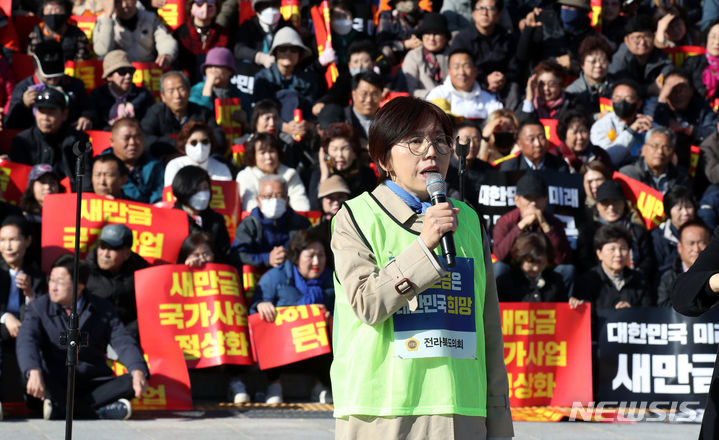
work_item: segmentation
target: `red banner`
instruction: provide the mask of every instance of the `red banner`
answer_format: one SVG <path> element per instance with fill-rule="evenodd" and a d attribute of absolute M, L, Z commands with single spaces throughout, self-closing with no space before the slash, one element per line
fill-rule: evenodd
<path fill-rule="evenodd" d="M 251 0 L 238 0 L 239 4 L 238 25 L 241 25 L 245 21 L 250 19 L 255 16 L 255 12 L 253 8 Z"/>
<path fill-rule="evenodd" d="M 236 121 L 237 118 L 233 118 L 236 112 L 242 110 L 241 102 L 241 98 L 216 98 L 214 101 L 216 123 L 220 126 L 226 137 L 227 146 L 231 148 L 242 135 L 242 124 Z"/>
<path fill-rule="evenodd" d="M 282 16 L 284 20 L 290 21 L 295 29 L 299 29 L 300 25 L 300 2 L 297 0 L 282 0 L 280 9 Z"/>
<path fill-rule="evenodd" d="M 116 223 L 125 224 L 133 231 L 134 241 L 132 250 L 152 264 L 167 263 L 174 263 L 178 256 L 181 245 L 189 232 L 188 218 L 184 211 L 172 209 L 164 209 L 141 203 L 122 200 L 112 200 L 90 193 L 82 193 L 80 251 L 81 258 L 85 258 L 98 237 L 104 225 Z M 42 239 L 42 269 L 48 272 L 52 263 L 62 254 L 74 252 L 75 238 L 75 216 L 76 194 L 53 194 L 45 197 L 43 205 Z"/>
<path fill-rule="evenodd" d="M 636 180 L 616 171 L 613 173 L 613 179 L 621 183 L 626 197 L 644 220 L 645 226 L 650 230 L 659 225 L 665 220 L 665 214 L 663 204 L 663 195 L 658 191 Z"/>
<path fill-rule="evenodd" d="M 244 144 L 236 144 L 231 146 L 232 161 L 238 168 L 242 168 L 244 165 L 244 160 L 245 148 Z"/>
<path fill-rule="evenodd" d="M 71 15 L 70 20 L 75 22 L 76 26 L 84 32 L 90 42 L 92 45 L 93 38 L 93 34 L 94 28 L 96 24 L 96 17 L 91 15 L 81 15 L 83 16 Z"/>
<path fill-rule="evenodd" d="M 182 264 L 156 266 L 135 272 L 135 284 L 138 313 L 138 323 L 142 341 L 149 346 L 165 343 L 169 334 L 182 351 L 189 368 L 201 368 L 225 364 L 248 365 L 253 364 L 247 328 L 247 308 L 241 292 L 239 275 L 233 266 L 221 264 L 207 264 L 200 268 L 191 268 Z"/>
<path fill-rule="evenodd" d="M 590 309 L 589 305 L 584 305 L 572 310 L 567 303 L 499 303 L 502 316 L 502 330 L 504 341 L 504 354 L 509 380 L 510 405 L 519 407 L 530 406 L 571 406 L 574 401 L 587 402 L 592 400 L 592 375 Z"/>
<path fill-rule="evenodd" d="M 543 126 L 545 130 L 545 135 L 550 145 L 549 149 L 556 148 L 558 149 L 561 142 L 557 134 L 557 130 L 558 120 L 554 119 L 540 119 L 540 122 Z"/>
<path fill-rule="evenodd" d="M 591 10 L 589 16 L 591 21 L 591 25 L 597 33 L 602 33 L 602 0 L 591 0 L 590 2 Z"/>
<path fill-rule="evenodd" d="M 93 156 L 97 156 L 110 147 L 110 140 L 112 132 L 111 131 L 93 130 L 86 130 L 85 132 L 89 137 L 93 150 Z"/>
<path fill-rule="evenodd" d="M 230 239 L 233 240 L 237 226 L 241 220 L 242 206 L 239 191 L 239 187 L 237 181 L 223 181 L 211 180 L 211 189 L 212 195 L 210 204 L 210 208 L 223 215 Z M 174 203 L 176 199 L 172 193 L 171 185 L 163 188 L 163 201 Z"/>
<path fill-rule="evenodd" d="M 131 401 L 133 410 L 192 410 L 193 406 L 188 371 L 181 351 L 177 349 L 170 338 L 169 342 L 148 346 L 144 343 L 142 347 L 151 376 L 148 381 L 148 386 L 140 399 L 135 398 Z M 116 376 L 120 376 L 128 372 L 124 365 L 116 361 L 111 366 Z"/>
<path fill-rule="evenodd" d="M 104 80 L 102 76 L 103 70 L 102 61 L 98 60 L 94 60 L 74 61 L 70 60 L 65 62 L 65 74 L 82 80 L 88 93 L 100 86 L 104 84 Z"/>
<path fill-rule="evenodd" d="M 380 103 L 380 108 L 392 100 L 398 97 L 408 97 L 410 93 L 404 92 L 389 92 Z"/>
<path fill-rule="evenodd" d="M 160 101 L 160 80 L 163 73 L 159 66 L 153 62 L 133 62 L 132 64 L 136 69 L 132 79 L 133 83 L 140 87 L 146 87 L 156 99 L 156 103 Z"/>
<path fill-rule="evenodd" d="M 18 204 L 22 195 L 27 187 L 27 182 L 32 166 L 17 163 L 0 159 L 0 201 L 9 203 L 14 205 Z"/>
<path fill-rule="evenodd" d="M 312 7 L 310 11 L 313 23 L 318 50 L 318 54 L 322 55 L 327 47 L 332 48 L 330 25 L 330 10 L 328 0 L 323 0 L 319 6 Z M 325 70 L 325 77 L 329 89 L 336 81 L 339 74 L 336 63 L 332 62 Z"/>
<path fill-rule="evenodd" d="M 163 22 L 173 31 L 186 22 L 186 18 L 185 1 L 179 0 L 167 0 L 162 8 L 157 10 L 157 13 Z"/>
<path fill-rule="evenodd" d="M 328 338 L 327 325 L 324 316 L 325 306 L 313 304 L 287 307 L 276 307 L 277 315 L 275 320 L 272 324 L 262 320 L 258 313 L 249 316 L 250 332 L 252 340 L 253 351 L 261 369 L 263 370 L 289 364 L 331 352 Z"/>
<path fill-rule="evenodd" d="M 706 51 L 705 47 L 699 46 L 675 46 L 677 47 L 667 48 L 663 49 L 668 55 L 675 67 L 681 67 L 684 62 L 687 58 L 692 56 L 704 54 Z"/>
<path fill-rule="evenodd" d="M 612 112 L 613 110 L 613 104 L 611 100 L 611 99 L 604 97 L 599 97 L 599 99 L 600 113 L 604 113 L 605 111 Z"/>
<path fill-rule="evenodd" d="M 688 172 L 693 182 L 694 181 L 698 165 L 700 159 L 701 151 L 700 147 L 691 144 L 690 149 L 690 155 L 689 168 Z"/>

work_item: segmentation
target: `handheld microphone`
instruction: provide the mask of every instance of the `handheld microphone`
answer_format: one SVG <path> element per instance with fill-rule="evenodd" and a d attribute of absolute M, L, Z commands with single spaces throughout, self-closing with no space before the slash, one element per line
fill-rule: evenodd
<path fill-rule="evenodd" d="M 426 176 L 426 187 L 431 200 L 432 205 L 434 205 L 448 201 L 446 194 L 446 184 L 441 174 L 437 173 L 428 173 Z M 453 233 L 447 231 L 441 238 L 440 244 L 445 263 L 447 267 L 454 267 L 456 263 L 456 252 L 453 237 Z"/>

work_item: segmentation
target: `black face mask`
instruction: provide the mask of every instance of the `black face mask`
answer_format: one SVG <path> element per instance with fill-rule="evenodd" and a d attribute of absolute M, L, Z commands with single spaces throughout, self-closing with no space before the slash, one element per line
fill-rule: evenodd
<path fill-rule="evenodd" d="M 48 28 L 56 32 L 60 30 L 67 20 L 66 14 L 48 14 L 43 16 L 43 19 Z"/>
<path fill-rule="evenodd" d="M 619 118 L 626 119 L 632 116 L 635 112 L 637 108 L 637 103 L 632 103 L 622 100 L 622 101 L 613 103 L 613 109 L 615 113 Z"/>
<path fill-rule="evenodd" d="M 510 132 L 495 132 L 494 135 L 494 143 L 496 148 L 500 150 L 507 150 L 512 148 L 515 143 L 514 133 Z"/>

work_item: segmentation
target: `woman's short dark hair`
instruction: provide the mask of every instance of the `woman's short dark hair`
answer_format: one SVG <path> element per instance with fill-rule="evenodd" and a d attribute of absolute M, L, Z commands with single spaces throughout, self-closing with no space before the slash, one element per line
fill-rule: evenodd
<path fill-rule="evenodd" d="M 540 62 L 533 68 L 533 73 L 539 76 L 543 73 L 548 72 L 554 75 L 558 80 L 562 88 L 566 87 L 566 82 L 567 72 L 565 68 L 557 62 L 551 59 L 547 59 Z"/>
<path fill-rule="evenodd" d="M 34 192 L 34 183 L 37 181 L 41 183 L 55 182 L 58 187 L 58 193 L 65 193 L 65 187 L 61 185 L 58 176 L 54 174 L 54 171 L 49 173 L 46 173 L 37 179 L 29 183 L 21 197 L 18 206 L 22 211 L 29 214 L 40 215 L 42 214 L 42 207 L 35 197 Z"/>
<path fill-rule="evenodd" d="M 356 156 L 360 153 L 360 146 L 357 135 L 355 137 L 352 126 L 343 122 L 336 122 L 329 125 L 322 133 L 321 144 L 326 151 L 331 141 L 336 138 L 346 139 L 350 145 Z"/>
<path fill-rule="evenodd" d="M 521 265 L 524 261 L 539 262 L 546 258 L 547 263 L 552 262 L 554 258 L 552 246 L 544 235 L 536 232 L 519 234 L 512 245 L 511 254 L 511 263 L 516 266 Z"/>
<path fill-rule="evenodd" d="M 57 267 L 61 267 L 66 269 L 70 275 L 70 279 L 73 280 L 74 268 L 74 254 L 64 254 L 57 258 L 51 267 L 51 270 Z M 89 278 L 90 272 L 90 268 L 88 264 L 85 260 L 79 260 L 78 280 L 78 284 L 82 284 L 86 285 Z"/>
<path fill-rule="evenodd" d="M 581 43 L 578 50 L 578 58 L 581 66 L 584 63 L 586 56 L 598 51 L 600 51 L 604 53 L 609 61 L 611 61 L 613 54 L 611 47 L 607 41 L 603 37 L 595 35 L 589 35 Z"/>
<path fill-rule="evenodd" d="M 30 224 L 23 216 L 16 215 L 12 215 L 5 218 L 0 225 L 0 229 L 6 226 L 13 226 L 17 227 L 21 235 L 25 238 L 31 237 L 32 231 Z"/>
<path fill-rule="evenodd" d="M 245 151 L 243 159 L 243 163 L 247 166 L 256 166 L 256 152 L 258 144 L 265 143 L 277 151 L 280 163 L 283 159 L 282 146 L 278 137 L 269 133 L 257 133 L 252 135 L 245 145 Z"/>
<path fill-rule="evenodd" d="M 593 241 L 595 250 L 601 250 L 606 244 L 616 242 L 620 240 L 624 240 L 630 248 L 633 241 L 631 235 L 627 229 L 618 225 L 602 225 L 595 233 Z"/>
<path fill-rule="evenodd" d="M 182 205 L 188 205 L 190 199 L 198 190 L 199 185 L 204 181 L 209 185 L 211 185 L 210 177 L 205 170 L 197 166 L 184 166 L 176 174 L 172 182 L 172 191 L 178 202 Z"/>
<path fill-rule="evenodd" d="M 186 237 L 182 244 L 177 260 L 177 264 L 184 264 L 188 256 L 200 246 L 205 243 L 212 251 L 215 254 L 212 238 L 206 232 L 196 231 Z"/>
<path fill-rule="evenodd" d="M 596 171 L 600 173 L 608 180 L 612 180 L 612 170 L 603 162 L 599 160 L 595 159 L 595 160 L 590 161 L 583 164 L 580 169 L 580 174 L 586 174 L 587 171 L 590 170 Z"/>
<path fill-rule="evenodd" d="M 319 243 L 324 247 L 325 255 L 329 257 L 330 251 L 326 238 L 323 234 L 313 229 L 307 229 L 305 230 L 301 230 L 295 233 L 291 239 L 288 246 L 289 254 L 289 261 L 294 265 L 296 265 L 302 251 L 314 243 Z"/>
<path fill-rule="evenodd" d="M 558 120 L 556 132 L 559 139 L 564 142 L 566 138 L 566 134 L 570 125 L 576 121 L 581 123 L 588 131 L 591 127 L 593 122 L 585 112 L 577 109 L 570 109 L 561 113 Z"/>
<path fill-rule="evenodd" d="M 691 189 L 682 185 L 671 186 L 663 198 L 663 205 L 666 216 L 674 206 L 685 201 L 690 203 L 696 210 L 697 206 L 696 200 Z"/>
<path fill-rule="evenodd" d="M 204 121 L 190 121 L 185 124 L 184 125 L 178 134 L 176 142 L 176 148 L 182 155 L 186 154 L 186 150 L 185 147 L 190 136 L 197 131 L 203 131 L 209 138 L 211 146 L 211 153 L 220 151 L 218 142 L 216 140 L 212 130 Z"/>
<path fill-rule="evenodd" d="M 422 128 L 430 124 L 432 118 L 447 136 L 453 136 L 453 122 L 449 116 L 436 105 L 415 97 L 398 97 L 385 104 L 376 114 L 369 129 L 368 144 L 369 155 L 378 166 L 379 176 L 379 182 L 388 178 L 388 173 L 381 167 L 387 158 L 392 147 L 398 142 L 406 139 L 415 134 Z"/>
<path fill-rule="evenodd" d="M 276 113 L 279 117 L 281 113 L 280 107 L 274 100 L 264 99 L 257 102 L 252 109 L 252 115 L 250 125 L 252 132 L 256 131 L 256 128 L 259 118 L 263 115 L 270 113 Z"/>

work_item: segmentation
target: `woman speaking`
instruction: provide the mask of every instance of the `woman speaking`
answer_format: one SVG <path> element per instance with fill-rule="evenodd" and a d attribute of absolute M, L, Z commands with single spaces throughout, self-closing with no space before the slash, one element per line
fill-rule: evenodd
<path fill-rule="evenodd" d="M 371 193 L 365 193 L 347 202 L 335 217 L 332 241 L 336 271 L 336 296 L 333 336 L 334 361 L 331 368 L 336 423 L 336 439 L 371 438 L 419 438 L 444 439 L 510 438 L 513 434 L 496 287 L 491 268 L 489 246 L 476 214 L 469 206 L 461 202 L 431 204 L 426 185 L 427 177 L 431 172 L 446 176 L 453 144 L 451 119 L 436 106 L 416 98 L 396 98 L 379 110 L 369 130 L 369 154 L 378 166 L 382 183 Z M 453 232 L 457 261 L 452 268 L 446 268 L 438 253 L 442 235 Z"/>

